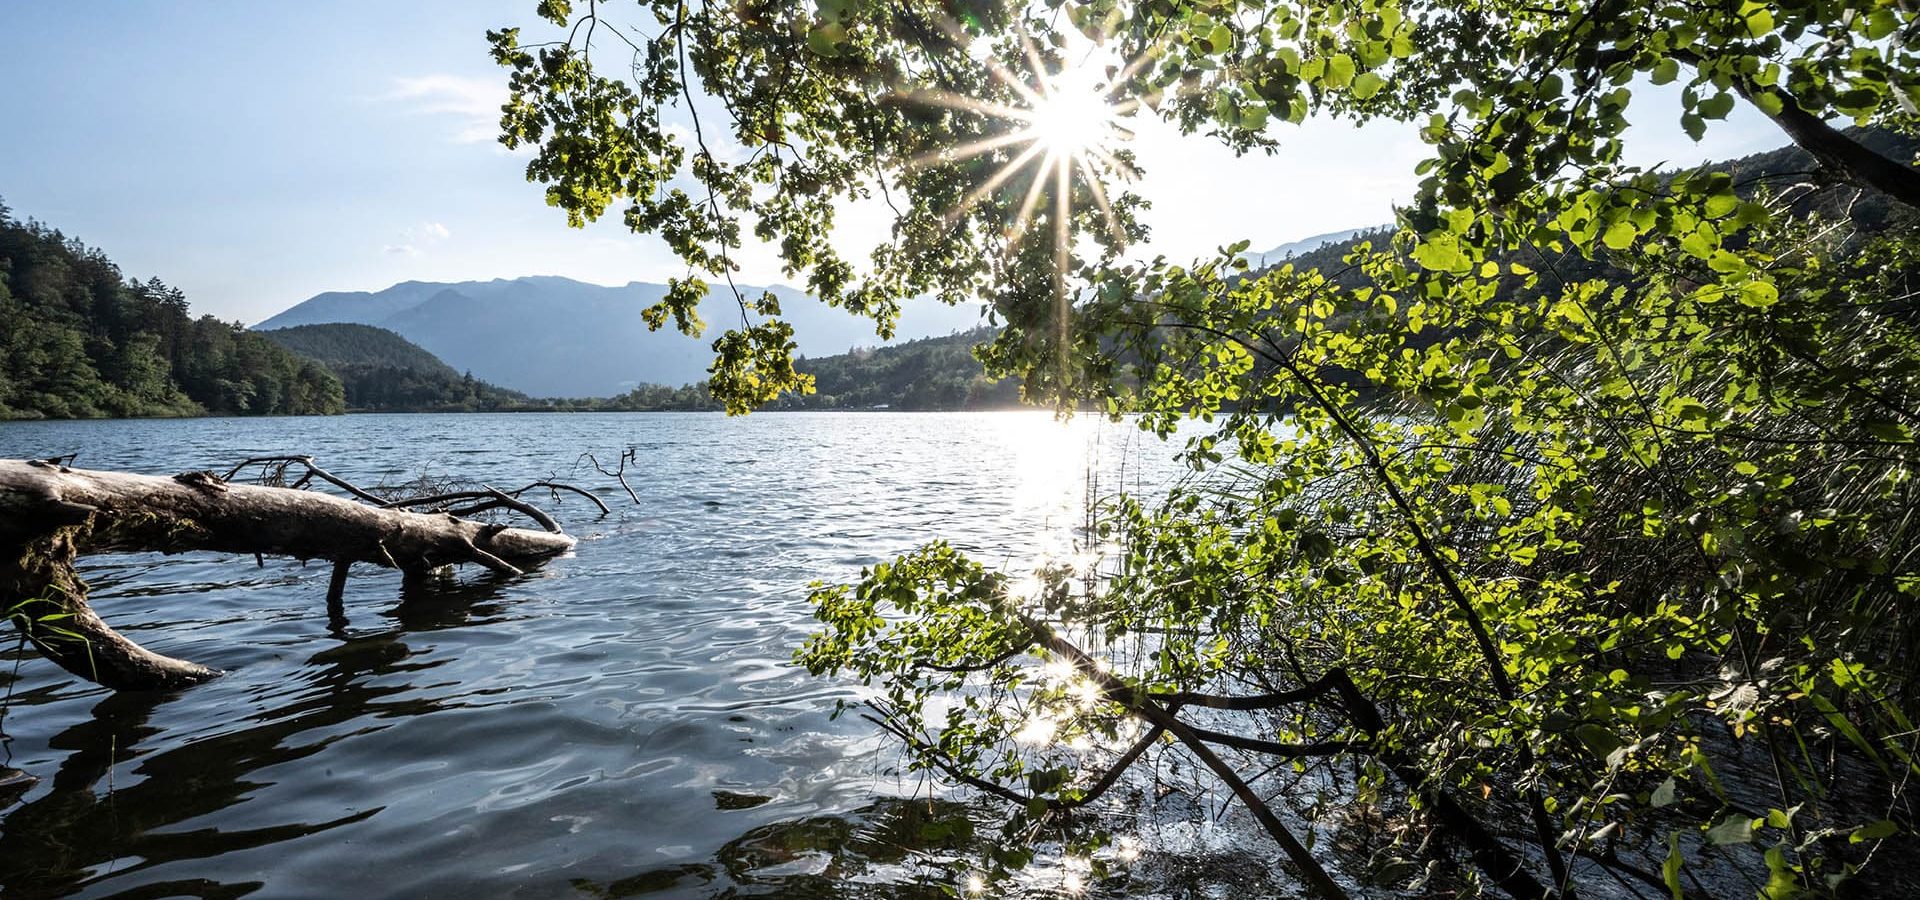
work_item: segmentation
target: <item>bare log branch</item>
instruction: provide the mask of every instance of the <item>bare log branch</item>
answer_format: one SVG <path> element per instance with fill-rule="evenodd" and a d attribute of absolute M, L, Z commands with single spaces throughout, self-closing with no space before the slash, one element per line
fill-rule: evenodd
<path fill-rule="evenodd" d="M 274 463 L 281 464 L 283 472 L 286 465 L 297 463 L 305 466 L 306 474 L 295 486 L 303 486 L 311 477 L 317 477 L 342 489 L 354 496 L 369 503 L 384 504 L 383 499 L 319 467 L 310 456 L 298 455 L 285 455 L 249 458 L 236 465 L 219 479 L 224 482 L 230 482 L 234 476 L 249 466 Z"/>
<path fill-rule="evenodd" d="M 414 573 L 469 561 L 512 576 L 575 545 L 544 512 L 538 518 L 552 530 L 536 531 L 387 508 L 384 500 L 331 475 L 304 457 L 261 457 L 243 463 L 223 476 L 192 472 L 172 478 L 72 469 L 37 461 L 0 460 L 0 609 L 27 603 L 44 609 L 12 619 L 42 654 L 77 675 L 117 689 L 154 689 L 186 686 L 215 676 L 214 670 L 147 651 L 113 631 L 90 609 L 73 561 L 81 554 L 126 551 L 182 552 L 192 550 L 329 559 L 336 564 L 330 597 L 343 590 L 345 566 L 358 561 Z M 356 494 L 365 504 L 319 491 L 228 483 L 245 466 L 275 464 L 303 466 L 307 473 Z M 505 497 L 518 508 L 531 506 Z"/>
<path fill-rule="evenodd" d="M 545 488 L 556 493 L 563 491 L 572 492 L 587 499 L 598 507 L 603 515 L 610 514 L 611 510 L 604 501 L 591 491 L 569 484 L 544 480 L 535 482 L 516 491 L 505 492 L 512 496 L 518 497 L 526 491 L 536 487 Z"/>
<path fill-rule="evenodd" d="M 502 491 L 483 485 L 481 489 L 453 491 L 422 496 L 387 500 L 381 503 L 382 508 L 396 509 L 422 507 L 436 507 L 446 511 L 448 505 L 459 501 L 482 500 L 495 501 L 466 507 L 466 514 L 504 507 L 512 509 L 535 520 L 550 531 L 558 530 L 550 516 L 531 506 L 515 503 L 525 493 L 536 488 L 546 488 L 554 492 L 567 491 L 583 496 L 596 505 L 604 515 L 610 513 L 610 508 L 591 492 L 573 485 L 549 481 L 537 481 L 512 491 Z M 509 502 L 498 502 L 505 497 Z"/>
<path fill-rule="evenodd" d="M 482 488 L 501 505 L 534 520 L 550 533 L 563 533 L 557 521 L 543 511 L 514 497 L 488 486 Z"/>
<path fill-rule="evenodd" d="M 624 477 L 624 471 L 629 461 L 637 461 L 637 448 L 630 447 L 620 455 L 618 469 L 610 471 L 602 465 L 592 453 L 583 453 L 581 458 L 586 460 L 597 470 L 602 474 L 615 479 L 627 493 L 636 505 L 640 504 L 640 500 Z"/>

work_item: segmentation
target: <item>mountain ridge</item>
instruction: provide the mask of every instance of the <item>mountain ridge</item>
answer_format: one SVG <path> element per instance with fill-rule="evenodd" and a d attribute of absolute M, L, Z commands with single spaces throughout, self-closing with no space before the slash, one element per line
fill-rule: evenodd
<path fill-rule="evenodd" d="M 698 306 L 707 327 L 706 340 L 692 340 L 672 329 L 649 330 L 640 313 L 666 295 L 667 285 L 635 281 L 619 286 L 598 285 L 558 275 L 460 282 L 403 281 L 380 291 L 324 292 L 252 326 L 261 333 L 300 325 L 342 323 L 377 326 L 393 331 L 454 367 L 493 384 L 536 396 L 609 396 L 646 384 L 682 384 L 705 380 L 711 359 L 710 339 L 741 316 L 731 294 L 714 291 Z M 791 286 L 740 286 L 740 292 L 751 297 L 768 290 L 781 300 L 783 319 L 794 324 L 799 353 L 815 356 L 967 330 L 979 324 L 978 310 L 923 301 L 908 303 L 892 341 L 878 339 L 871 322 L 834 309 Z"/>

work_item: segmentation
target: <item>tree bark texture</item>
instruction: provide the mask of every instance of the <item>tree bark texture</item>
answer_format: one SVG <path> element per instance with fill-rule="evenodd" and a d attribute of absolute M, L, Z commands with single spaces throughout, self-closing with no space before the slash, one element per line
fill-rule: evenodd
<path fill-rule="evenodd" d="M 342 566 L 359 561 L 418 575 L 451 564 L 476 563 L 503 574 L 520 574 L 523 568 L 572 549 L 575 539 L 562 533 L 515 528 L 438 513 L 419 513 L 375 506 L 316 491 L 229 483 L 209 472 L 167 477 L 75 469 L 44 461 L 0 460 L 0 615 L 8 615 L 43 655 L 78 676 L 118 690 L 172 689 L 194 684 L 219 674 L 210 668 L 148 651 L 114 631 L 93 612 L 73 562 L 88 553 L 210 551 L 330 560 Z"/>

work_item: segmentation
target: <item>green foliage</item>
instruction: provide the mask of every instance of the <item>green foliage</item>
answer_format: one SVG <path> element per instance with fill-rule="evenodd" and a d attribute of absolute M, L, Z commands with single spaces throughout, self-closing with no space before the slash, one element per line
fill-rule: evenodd
<path fill-rule="evenodd" d="M 991 330 L 977 329 L 967 333 L 916 340 L 897 345 L 850 350 L 847 354 L 795 362 L 798 370 L 815 378 L 815 392 L 804 396 L 783 398 L 774 408 L 795 409 L 863 409 L 881 407 L 903 410 L 948 410 L 1010 408 L 1020 405 L 1018 385 L 1014 379 L 988 379 L 971 348 L 992 338 Z"/>
<path fill-rule="evenodd" d="M 526 396 L 459 373 L 431 353 L 389 330 L 362 324 L 325 322 L 264 331 L 259 334 L 300 356 L 324 365 L 343 385 L 346 407 L 355 411 L 391 412 L 502 411 L 535 405 Z"/>
<path fill-rule="evenodd" d="M 457 378 L 461 374 L 433 354 L 394 332 L 375 326 L 352 323 L 324 323 L 302 325 L 258 332 L 264 336 L 299 355 L 331 367 L 352 366 L 374 366 L 416 370 L 424 374 Z"/>
<path fill-rule="evenodd" d="M 342 387 L 322 366 L 304 361 L 236 324 L 191 316 L 185 296 L 155 279 L 143 283 L 129 280 L 100 252 L 37 223 L 16 221 L 0 205 L 0 418 L 64 418 L 222 414 L 323 414 L 343 411 Z"/>
<path fill-rule="evenodd" d="M 1834 130 L 1826 119 L 1910 131 L 1920 90 L 1911 11 L 1886 2 L 1661 4 L 1624 0 L 1547 4 L 1413 0 L 975 4 L 752 3 L 716 9 L 642 0 L 657 29 L 637 39 L 631 80 L 602 78 L 573 39 L 522 48 L 517 30 L 494 34 L 496 58 L 513 69 L 505 141 L 536 146 L 529 173 L 578 224 L 625 200 L 630 227 L 658 233 L 697 270 L 723 276 L 747 222 L 826 300 L 887 322 L 903 296 L 985 299 L 1004 328 L 982 355 L 990 375 L 1019 374 L 1028 395 L 1131 414 L 1162 435 L 1197 426 L 1184 458 L 1211 479 L 1155 503 L 1121 497 L 1099 511 L 1102 562 L 1017 582 L 937 545 L 815 596 L 825 629 L 801 654 L 811 669 L 878 681 L 880 722 L 926 767 L 1019 803 L 1016 819 L 1051 816 L 1135 761 L 1121 726 L 1151 720 L 1204 762 L 1207 744 L 1354 773 L 1348 793 L 1295 806 L 1303 814 L 1398 802 L 1432 812 L 1396 835 L 1376 835 L 1378 858 L 1432 851 L 1422 829 L 1448 830 L 1509 893 L 1549 894 L 1619 865 L 1677 892 L 1699 874 L 1739 867 L 1766 897 L 1835 892 L 1860 873 L 1876 843 L 1914 833 L 1906 784 L 1920 675 L 1914 429 L 1920 428 L 1919 171 L 1884 133 Z M 1415 122 L 1431 149 L 1396 233 L 1354 245 L 1343 265 L 1244 273 L 1244 242 L 1192 263 L 1123 260 L 1140 208 L 1102 159 L 1053 184 L 1002 171 L 1023 150 L 1015 125 L 945 95 L 1020 106 L 1020 92 L 979 61 L 1028 59 L 1041 75 L 1062 68 L 1076 42 L 1097 44 L 1116 65 L 1111 95 L 1242 150 L 1266 149 L 1308 115 Z M 1644 82 L 1679 85 L 1682 128 L 1698 137 L 1744 101 L 1779 124 L 1819 174 L 1645 171 L 1622 162 L 1630 111 Z M 715 393 L 734 411 L 796 386 L 773 358 L 779 342 L 739 337 L 717 343 Z M 880 187 L 899 215 L 863 272 L 828 248 L 835 205 Z M 690 151 L 659 122 L 662 105 L 692 101 L 695 84 L 724 108 L 737 163 L 718 160 L 697 131 L 687 168 L 702 198 L 670 186 Z M 1525 823 L 1534 865 L 1515 869 L 1478 816 Z M 1180 735 L 1182 703 L 1200 696 L 1239 734 Z M 547 10 L 589 41 L 600 24 L 594 7 Z"/>

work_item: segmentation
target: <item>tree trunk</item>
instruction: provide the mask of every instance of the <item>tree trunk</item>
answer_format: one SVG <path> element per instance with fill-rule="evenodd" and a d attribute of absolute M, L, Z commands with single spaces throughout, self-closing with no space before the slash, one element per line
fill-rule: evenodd
<path fill-rule="evenodd" d="M 9 615 L 43 655 L 80 677 L 120 690 L 179 688 L 217 676 L 210 668 L 149 652 L 109 628 L 88 606 L 85 586 L 72 565 L 78 556 L 98 552 L 154 551 L 172 553 L 198 550 L 327 559 L 341 565 L 362 562 L 418 574 L 451 564 L 472 562 L 504 575 L 572 549 L 576 540 L 562 533 L 513 528 L 436 513 L 419 513 L 367 505 L 316 491 L 231 484 L 208 472 L 165 477 L 73 469 L 43 461 L 0 460 L 0 615 Z"/>

